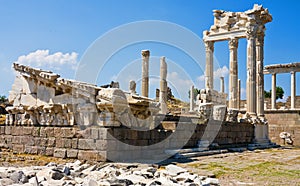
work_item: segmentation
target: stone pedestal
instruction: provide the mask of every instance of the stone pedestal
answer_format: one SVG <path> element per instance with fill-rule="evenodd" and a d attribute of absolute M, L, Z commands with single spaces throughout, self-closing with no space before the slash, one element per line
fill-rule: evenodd
<path fill-rule="evenodd" d="M 149 63 L 150 51 L 148 50 L 142 50 L 141 55 L 142 53 L 142 82 L 141 91 L 141 95 L 145 97 L 148 97 L 149 87 Z"/>

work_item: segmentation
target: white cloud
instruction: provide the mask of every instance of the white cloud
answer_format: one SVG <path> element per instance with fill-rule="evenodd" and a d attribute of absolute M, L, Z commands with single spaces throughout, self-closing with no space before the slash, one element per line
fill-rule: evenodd
<path fill-rule="evenodd" d="M 180 100 L 188 101 L 188 92 L 190 89 L 191 85 L 193 85 L 193 81 L 185 74 L 181 74 L 176 72 L 169 72 L 167 76 L 168 86 L 172 89 L 172 93 L 176 96 L 175 97 L 182 99 Z"/>
<path fill-rule="evenodd" d="M 229 73 L 229 68 L 228 70 L 227 66 L 223 66 L 222 68 L 218 68 L 218 69 L 214 71 L 214 79 L 219 79 L 221 77 L 227 77 Z M 205 78 L 205 74 L 202 75 L 197 78 L 197 81 L 199 81 L 199 84 L 203 84 L 204 85 Z"/>
<path fill-rule="evenodd" d="M 39 68 L 44 67 L 59 70 L 61 67 L 66 65 L 71 67 L 73 70 L 77 64 L 77 59 L 78 55 L 76 52 L 68 53 L 57 52 L 52 54 L 49 53 L 49 50 L 37 50 L 34 52 L 32 52 L 26 55 L 21 55 L 23 56 L 18 57 L 18 60 L 14 62 L 25 65 L 27 65 L 33 67 L 37 67 Z"/>
<path fill-rule="evenodd" d="M 226 66 L 222 66 L 224 67 L 217 69 L 215 72 L 214 70 L 214 75 L 215 79 L 217 76 L 218 78 L 227 76 L 229 74 L 229 70 Z"/>

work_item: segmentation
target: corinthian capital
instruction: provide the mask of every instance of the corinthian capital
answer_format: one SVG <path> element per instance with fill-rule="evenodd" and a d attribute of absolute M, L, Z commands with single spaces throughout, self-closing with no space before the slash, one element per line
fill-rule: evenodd
<path fill-rule="evenodd" d="M 148 50 L 142 50 L 141 53 L 143 57 L 149 57 L 150 55 L 150 51 Z"/>
<path fill-rule="evenodd" d="M 247 30 L 246 31 L 246 37 L 247 39 L 254 38 L 256 37 L 257 33 L 258 26 L 256 25 L 248 24 L 250 25 L 246 25 Z"/>
<path fill-rule="evenodd" d="M 207 52 L 208 51 L 213 51 L 214 49 L 214 42 L 212 41 L 204 41 L 205 47 Z"/>
<path fill-rule="evenodd" d="M 233 49 L 238 47 L 238 39 L 237 38 L 233 38 L 231 39 L 230 39 L 228 43 L 229 45 L 229 49 Z"/>

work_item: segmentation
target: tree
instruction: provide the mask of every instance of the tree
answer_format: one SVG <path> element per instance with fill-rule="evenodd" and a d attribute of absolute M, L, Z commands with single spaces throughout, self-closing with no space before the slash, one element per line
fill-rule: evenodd
<path fill-rule="evenodd" d="M 4 103 L 8 101 L 9 100 L 5 97 L 7 96 L 2 95 L 4 96 L 0 96 L 0 103 Z"/>
<path fill-rule="evenodd" d="M 280 98 L 281 99 L 283 99 L 284 93 L 284 91 L 282 87 L 278 86 L 276 88 L 276 100 Z M 266 98 L 271 98 L 272 96 L 272 90 L 268 91 L 264 91 L 265 97 Z"/>
<path fill-rule="evenodd" d="M 193 89 L 194 95 L 193 94 L 194 98 L 192 99 L 196 100 L 198 94 L 200 94 L 200 89 L 195 88 Z M 190 89 L 188 92 L 188 96 L 190 99 Z"/>

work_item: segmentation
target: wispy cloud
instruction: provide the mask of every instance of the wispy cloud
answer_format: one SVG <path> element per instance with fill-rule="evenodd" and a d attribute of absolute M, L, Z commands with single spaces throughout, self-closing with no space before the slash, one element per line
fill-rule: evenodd
<path fill-rule="evenodd" d="M 78 55 L 76 52 L 66 53 L 58 52 L 51 54 L 50 54 L 49 50 L 37 50 L 34 52 L 32 52 L 26 55 L 19 56 L 16 62 L 15 60 L 15 63 L 17 63 L 31 66 L 32 67 L 43 68 L 41 67 L 48 68 L 58 70 L 63 66 L 68 66 L 72 68 L 73 70 L 77 65 L 77 59 Z"/>
<path fill-rule="evenodd" d="M 227 77 L 229 74 L 229 68 L 228 70 L 227 66 L 223 66 L 222 68 L 218 68 L 218 69 L 214 71 L 214 77 L 215 81 L 217 79 L 218 82 L 219 80 L 219 78 L 222 77 Z M 202 86 L 198 88 L 204 88 L 205 75 L 204 74 L 200 76 L 197 79 L 199 85 L 203 85 Z"/>

